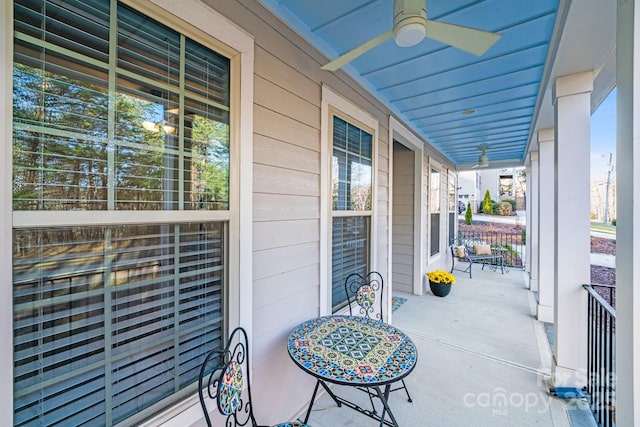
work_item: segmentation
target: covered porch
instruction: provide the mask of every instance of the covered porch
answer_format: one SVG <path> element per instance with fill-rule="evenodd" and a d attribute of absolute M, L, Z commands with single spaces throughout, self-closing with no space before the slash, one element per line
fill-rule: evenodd
<path fill-rule="evenodd" d="M 440 18 L 502 34 L 502 42 L 485 56 L 471 57 L 433 39 L 403 50 L 389 42 L 333 71 L 321 67 L 389 27 L 394 1 L 360 1 L 347 11 L 345 2 L 333 2 L 333 8 L 315 1 L 258 0 L 147 0 L 41 1 L 13 0 L 1 6 L 0 115 L 3 124 L 0 187 L 0 359 L 2 384 L 0 410 L 22 425 L 93 422 L 100 425 L 203 426 L 193 374 L 208 347 L 220 345 L 233 326 L 245 326 L 251 338 L 256 413 L 264 424 L 304 412 L 314 381 L 294 367 L 286 354 L 286 335 L 298 323 L 345 309 L 340 300 L 343 278 L 356 268 L 381 271 L 390 290 L 386 307 L 393 324 L 407 332 L 419 348 L 419 367 L 406 378 L 414 403 L 394 394 L 391 405 L 401 425 L 570 425 L 571 405 L 548 395 L 549 386 L 584 387 L 588 382 L 587 293 L 582 285 L 589 283 L 589 116 L 614 86 L 618 94 L 617 264 L 616 421 L 621 425 L 640 425 L 640 252 L 638 108 L 640 1 L 558 0 L 535 2 L 488 1 L 430 2 L 433 20 Z M 450 267 L 449 241 L 456 233 L 456 174 L 464 169 L 527 166 L 526 268 L 502 275 L 477 269 L 472 280 L 460 273 L 452 294 L 438 299 L 421 285 L 425 272 Z M 365 419 L 350 410 L 337 408 L 323 396 L 309 422 L 316 426 L 362 425 Z M 96 383 L 91 409 L 57 393 L 61 383 L 75 397 L 78 372 L 90 366 Z M 221 160 L 210 164 L 211 153 L 196 158 L 195 118 L 222 128 L 201 141 Z M 192 324 L 180 323 L 189 280 L 199 286 Z M 194 330 L 203 330 L 196 356 L 183 362 L 181 337 Z M 91 308 L 95 297 L 89 351 L 80 355 L 84 316 L 75 307 Z M 113 99 L 135 100 L 141 107 L 124 127 Z M 74 110 L 77 88 L 96 96 L 100 112 L 87 100 L 80 115 Z M 144 321 L 124 347 L 111 338 L 135 325 L 136 315 Z M 206 191 L 202 183 L 215 181 L 191 164 L 217 168 L 219 186 Z M 103 22 L 102 37 L 94 37 L 82 22 L 96 22 Z M 553 324 L 554 349 L 549 346 L 542 322 Z M 118 392 L 119 374 L 130 383 L 131 396 Z M 92 148 L 89 154 L 66 156 L 75 145 Z M 63 363 L 51 362 L 47 352 L 73 356 Z M 407 299 L 394 313 L 390 295 Z M 188 56 L 200 51 L 215 67 Z M 152 26 L 160 38 L 141 30 L 141 22 Z M 169 35 L 175 49 L 157 48 Z M 50 349 L 43 348 L 41 335 L 51 335 Z M 90 177 L 69 185 L 80 170 Z M 57 93 L 45 80 L 65 83 Z M 131 375 L 117 367 L 131 359 Z M 154 182 L 138 184 L 137 178 L 154 175 Z M 152 378 L 162 385 L 160 391 L 145 382 Z M 189 261 L 197 247 L 201 264 Z M 31 299 L 20 302 L 20 285 Z M 180 375 L 181 362 L 189 366 L 183 380 Z M 46 246 L 48 231 L 58 244 Z M 198 84 L 203 75 L 217 84 Z M 141 48 L 127 45 L 138 36 Z M 53 22 L 51 29 L 31 21 Z M 164 299 L 148 300 L 149 291 Z M 100 49 L 84 46 L 93 39 Z"/>

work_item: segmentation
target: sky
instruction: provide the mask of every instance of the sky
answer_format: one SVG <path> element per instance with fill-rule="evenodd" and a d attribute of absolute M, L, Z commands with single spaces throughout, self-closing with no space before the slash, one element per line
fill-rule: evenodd
<path fill-rule="evenodd" d="M 613 165 L 612 179 L 615 179 L 616 149 L 616 88 L 612 91 L 591 116 L 591 181 L 598 181 L 606 179 L 607 169 L 609 158 L 609 154 L 612 153 L 612 167 Z"/>

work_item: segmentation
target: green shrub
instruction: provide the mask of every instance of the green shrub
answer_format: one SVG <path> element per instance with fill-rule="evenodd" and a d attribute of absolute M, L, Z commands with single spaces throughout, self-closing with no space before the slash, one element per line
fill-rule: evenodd
<path fill-rule="evenodd" d="M 493 209 L 492 202 L 490 195 L 489 190 L 487 189 L 484 196 L 482 208 L 483 213 L 487 214 L 491 214 L 493 213 Z"/>
<path fill-rule="evenodd" d="M 470 225 L 471 225 L 472 221 L 472 211 L 471 206 L 469 201 L 467 204 L 465 215 L 465 224 Z"/>
<path fill-rule="evenodd" d="M 516 201 L 513 199 L 505 199 L 501 201 L 504 202 L 506 202 L 510 204 L 511 204 L 511 208 L 512 212 L 516 210 Z"/>
<path fill-rule="evenodd" d="M 493 201 L 491 202 L 492 208 L 492 213 L 496 215 L 499 215 L 500 213 L 499 205 L 501 205 L 497 202 Z"/>
<path fill-rule="evenodd" d="M 499 215 L 506 216 L 510 216 L 512 213 L 512 206 L 510 203 L 506 202 L 501 202 L 497 204 L 497 212 L 495 212 Z"/>
<path fill-rule="evenodd" d="M 616 219 L 612 219 L 611 222 L 612 225 L 615 226 L 616 226 Z"/>

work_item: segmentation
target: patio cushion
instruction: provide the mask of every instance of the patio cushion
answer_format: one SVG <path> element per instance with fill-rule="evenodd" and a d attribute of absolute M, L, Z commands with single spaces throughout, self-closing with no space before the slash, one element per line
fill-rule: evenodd
<path fill-rule="evenodd" d="M 455 247 L 456 256 L 460 257 L 464 257 L 466 255 L 465 250 L 466 249 L 464 245 L 460 245 Z"/>
<path fill-rule="evenodd" d="M 474 251 L 475 255 L 491 255 L 491 249 L 490 245 L 476 245 L 478 244 L 474 245 Z"/>

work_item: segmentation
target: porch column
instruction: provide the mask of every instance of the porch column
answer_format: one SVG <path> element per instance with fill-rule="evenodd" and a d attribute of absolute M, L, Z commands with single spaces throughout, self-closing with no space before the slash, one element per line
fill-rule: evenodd
<path fill-rule="evenodd" d="M 587 329 L 585 325 L 587 314 L 587 294 L 581 286 L 590 282 L 590 95 L 593 88 L 593 73 L 589 71 L 556 78 L 554 87 L 555 129 L 555 212 L 555 234 L 554 238 L 555 258 L 555 356 L 554 382 L 556 386 L 586 386 L 587 350 Z"/>
<path fill-rule="evenodd" d="M 538 279 L 539 287 L 537 311 L 537 320 L 549 323 L 554 323 L 554 292 L 555 288 L 554 265 L 555 256 L 554 239 L 555 232 L 554 221 L 555 204 L 554 199 L 554 185 L 555 179 L 554 166 L 555 162 L 554 143 L 554 129 L 540 129 L 538 133 L 539 182 L 538 191 L 539 195 L 538 238 Z"/>
<path fill-rule="evenodd" d="M 640 57 L 640 1 L 619 0 L 617 6 L 617 167 L 616 200 L 617 204 L 616 299 L 616 365 L 617 369 L 616 410 L 616 422 L 621 426 L 631 425 L 640 426 L 640 266 L 640 184 L 640 65 L 638 61 Z"/>
<path fill-rule="evenodd" d="M 530 211 L 530 221 L 526 224 L 530 232 L 528 242 L 528 252 L 530 252 L 529 289 L 534 292 L 538 292 L 539 288 L 539 283 L 538 279 L 539 275 L 538 233 L 539 233 L 539 207 L 540 188 L 538 183 L 539 179 L 539 157 L 537 151 L 530 152 L 531 165 L 530 169 L 531 173 L 527 180 L 531 182 Z"/>
<path fill-rule="evenodd" d="M 531 201 L 533 197 L 538 197 L 533 195 L 531 185 L 531 159 L 529 155 L 525 169 L 527 178 L 526 183 L 526 195 L 525 199 L 526 223 L 525 233 L 526 237 L 525 254 L 525 278 L 527 281 L 527 287 L 529 287 L 529 283 L 531 270 L 531 230 L 529 225 L 531 224 Z"/>

